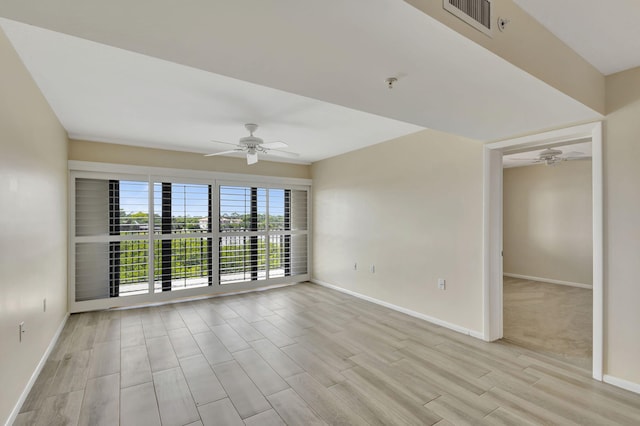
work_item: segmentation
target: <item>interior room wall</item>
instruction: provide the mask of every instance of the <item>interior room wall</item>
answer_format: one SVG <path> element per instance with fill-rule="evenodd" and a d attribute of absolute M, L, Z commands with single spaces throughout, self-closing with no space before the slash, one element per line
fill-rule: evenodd
<path fill-rule="evenodd" d="M 4 423 L 9 417 L 67 312 L 66 286 L 67 274 L 67 135 L 3 32 L 0 30 L 0 141 L 0 296 L 0 422 Z M 19 322 L 24 322 L 26 331 L 19 343 Z M 45 313 L 42 300 L 46 298 L 47 304 Z"/>
<path fill-rule="evenodd" d="M 433 130 L 425 130 L 417 133 L 312 164 L 314 229 L 313 238 L 313 277 L 317 280 L 390 303 L 472 331 L 482 332 L 482 143 Z M 437 278 L 446 278 L 446 290 L 438 290 Z M 373 264 L 376 272 L 370 272 Z"/>
<path fill-rule="evenodd" d="M 309 179 L 311 175 L 311 167 L 306 165 L 269 161 L 262 159 L 256 164 L 247 166 L 246 159 L 242 158 L 220 157 L 206 157 L 201 154 L 131 146 L 107 143 L 85 141 L 72 139 L 69 143 L 69 160 L 73 160 L 169 168 L 222 172 Z"/>
<path fill-rule="evenodd" d="M 589 285 L 593 283 L 592 264 L 592 202 L 591 161 L 580 160 L 564 162 L 551 167 L 543 164 L 503 169 L 503 224 L 504 272 L 532 277 Z"/>
<path fill-rule="evenodd" d="M 640 392 L 640 333 L 637 328 L 640 323 L 640 239 L 640 191 L 638 187 L 640 180 L 640 67 L 607 77 L 607 117 L 604 128 L 605 134 L 603 154 L 604 160 L 604 234 L 605 276 L 604 281 L 605 295 L 605 373 L 635 383 Z"/>

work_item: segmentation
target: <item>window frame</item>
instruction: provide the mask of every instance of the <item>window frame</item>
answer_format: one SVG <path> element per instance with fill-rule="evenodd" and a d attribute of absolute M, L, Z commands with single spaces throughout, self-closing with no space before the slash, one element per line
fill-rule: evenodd
<path fill-rule="evenodd" d="M 161 303 L 187 297 L 208 296 L 224 293 L 235 293 L 275 285 L 283 285 L 306 281 L 311 278 L 312 216 L 311 204 L 312 196 L 312 181 L 308 179 L 191 170 L 78 161 L 71 160 L 67 163 L 69 168 L 68 227 L 68 269 L 69 273 L 68 290 L 68 304 L 70 313 L 110 308 L 132 306 L 149 303 Z M 76 257 L 75 246 L 79 238 L 75 234 L 75 182 L 77 178 L 143 181 L 148 183 L 148 198 L 150 225 L 148 238 L 149 244 L 149 292 L 145 294 L 114 297 L 82 301 L 75 301 L 75 263 Z M 307 234 L 306 245 L 306 274 L 271 278 L 255 281 L 246 281 L 230 284 L 220 284 L 219 263 L 220 212 L 219 203 L 219 190 L 220 186 L 255 186 L 259 188 L 289 189 L 303 190 L 307 191 L 307 229 L 303 233 Z M 212 267 L 213 285 L 154 293 L 154 246 L 156 239 L 153 231 L 154 205 L 154 183 L 168 182 L 182 184 L 201 184 L 212 185 L 212 228 L 210 233 L 202 233 L 203 237 L 211 235 L 212 243 L 210 260 Z M 279 231 L 283 234 L 291 231 Z"/>
<path fill-rule="evenodd" d="M 217 259 L 217 250 L 214 243 L 216 238 L 213 226 L 215 222 L 215 211 L 218 200 L 214 197 L 211 201 L 211 209 L 213 216 L 211 219 L 212 226 L 209 232 L 186 234 L 177 234 L 172 233 L 168 234 L 160 234 L 156 235 L 155 230 L 155 184 L 165 184 L 206 185 L 211 185 L 211 194 L 215 193 L 215 181 L 203 179 L 182 177 L 176 177 L 165 175 L 150 175 L 150 203 L 149 207 L 150 213 L 150 220 L 154 227 L 154 231 L 150 237 L 151 243 L 155 244 L 156 241 L 178 240 L 186 238 L 207 238 L 211 239 L 211 257 L 208 259 L 212 267 L 211 273 L 214 280 L 211 284 L 206 287 L 215 287 L 216 283 L 215 278 L 217 274 L 217 262 L 213 260 Z M 155 292 L 155 250 L 151 250 L 150 256 L 150 280 L 152 283 L 149 292 L 157 294 L 164 293 L 172 293 L 177 291 L 181 294 L 188 290 L 194 290 L 197 288 L 204 288 L 206 286 L 195 287 L 192 289 L 184 289 Z"/>
<path fill-rule="evenodd" d="M 217 215 L 218 221 L 215 226 L 219 239 L 223 235 L 229 237 L 251 237 L 256 236 L 258 237 L 265 236 L 265 279 L 261 280 L 259 279 L 240 282 L 242 283 L 252 283 L 250 282 L 263 283 L 273 281 L 288 281 L 301 275 L 306 276 L 310 276 L 311 225 L 310 215 L 311 217 L 311 188 L 299 185 L 288 185 L 284 187 L 280 184 L 258 183 L 260 182 L 248 183 L 245 181 L 221 180 L 217 180 L 215 190 L 218 202 L 217 207 Z M 267 194 L 266 201 L 266 209 L 265 226 L 263 230 L 257 229 L 253 230 L 233 231 L 220 232 L 220 188 L 223 187 L 241 187 L 261 189 L 265 189 Z M 307 191 L 307 218 L 305 230 L 270 229 L 269 217 L 271 212 L 270 207 L 270 198 L 269 189 L 282 189 L 286 191 L 300 190 Z M 292 236 L 302 235 L 306 235 L 307 241 L 306 253 L 307 253 L 307 274 L 292 275 L 285 272 L 284 276 L 270 277 L 270 265 L 271 261 L 270 252 L 270 237 L 273 235 Z M 225 287 L 240 283 L 222 283 L 220 273 L 218 270 L 218 284 Z M 221 258 L 218 256 L 218 263 Z M 219 251 L 219 242 L 217 246 Z"/>

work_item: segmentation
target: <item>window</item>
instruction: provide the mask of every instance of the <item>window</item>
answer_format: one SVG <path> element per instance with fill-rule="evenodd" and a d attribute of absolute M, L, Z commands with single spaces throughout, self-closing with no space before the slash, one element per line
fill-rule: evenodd
<path fill-rule="evenodd" d="M 219 186 L 219 254 L 219 278 L 221 284 L 265 280 L 273 278 L 307 274 L 307 190 L 299 190 L 242 186 Z"/>
<path fill-rule="evenodd" d="M 148 237 L 149 231 L 148 182 L 134 181 L 78 178 L 75 187 L 75 292 L 77 301 L 148 293 Z"/>
<path fill-rule="evenodd" d="M 213 284 L 212 257 L 212 238 L 211 185 L 162 182 L 154 184 L 154 273 L 155 279 L 154 286 L 155 292 L 170 291 L 195 287 L 209 286 Z"/>
<path fill-rule="evenodd" d="M 277 186 L 243 184 L 221 184 L 212 179 L 192 178 L 154 178 L 148 175 L 113 175 L 109 173 L 79 171 L 72 173 L 72 203 L 76 206 L 72 215 L 70 253 L 72 277 L 70 285 L 71 311 L 76 312 L 89 305 L 90 309 L 114 306 L 108 299 L 119 298 L 117 306 L 157 300 L 169 300 L 171 292 L 180 291 L 181 295 L 205 294 L 220 291 L 220 284 L 229 288 L 248 289 L 271 284 L 308 280 L 308 186 Z"/>

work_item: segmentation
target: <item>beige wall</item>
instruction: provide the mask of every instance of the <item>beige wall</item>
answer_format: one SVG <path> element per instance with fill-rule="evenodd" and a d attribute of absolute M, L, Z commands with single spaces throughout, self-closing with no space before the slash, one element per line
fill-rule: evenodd
<path fill-rule="evenodd" d="M 482 145 L 475 141 L 435 131 L 426 130 L 415 134 L 315 163 L 312 167 L 314 231 L 313 250 L 313 275 L 315 279 L 391 303 L 478 332 L 482 330 Z M 437 290 L 437 278 L 447 279 L 447 290 Z M 371 264 L 375 264 L 375 274 L 369 271 Z M 357 261 L 358 270 L 354 272 L 353 265 Z"/>
<path fill-rule="evenodd" d="M 247 165 L 246 160 L 241 158 L 219 157 L 205 157 L 201 154 L 130 146 L 106 143 L 71 140 L 69 144 L 69 160 L 75 160 L 145 166 L 234 173 L 310 179 L 311 173 L 311 167 L 307 165 L 290 164 L 261 160 L 255 165 Z"/>
<path fill-rule="evenodd" d="M 265 175 L 314 178 L 314 277 L 479 332 L 482 328 L 482 150 L 478 143 L 454 136 L 427 130 L 416 134 L 306 166 L 284 166 L 264 161 L 249 168 L 240 159 L 206 158 L 193 154 L 79 141 L 70 142 L 68 159 Z M 67 145 L 65 133 L 5 37 L 0 32 L 0 203 L 0 271 L 0 375 L 2 379 L 0 422 L 8 417 L 66 311 L 66 173 Z M 640 262 L 640 192 L 637 188 L 640 181 L 640 68 L 606 77 L 605 158 L 605 373 L 640 384 L 640 309 Z M 441 21 L 551 85 L 599 111 L 603 111 L 604 78 L 507 0 L 496 0 L 500 13 L 513 20 L 506 32 L 489 39 L 441 9 L 442 1 L 408 0 Z M 17 325 L 24 320 L 28 329 L 23 343 L 17 343 Z M 436 290 L 436 279 L 447 278 L 447 291 Z M 42 313 L 42 298 L 47 297 L 48 312 Z M 368 271 L 371 264 L 377 265 L 375 275 Z"/>
<path fill-rule="evenodd" d="M 2 31 L 0 30 L 0 171 L 0 387 L 0 424 L 6 421 L 67 312 L 66 286 L 67 272 L 67 135 Z M 18 323 L 25 321 L 26 331 L 20 344 L 18 337 Z M 43 298 L 47 298 L 47 312 L 43 312 Z"/>
<path fill-rule="evenodd" d="M 504 272 L 529 276 L 592 285 L 592 202 L 591 161 L 568 161 L 552 167 L 544 165 L 537 165 L 504 169 L 503 214 L 503 226 Z"/>
<path fill-rule="evenodd" d="M 605 123 L 604 160 L 604 195 L 605 239 L 604 243 L 605 265 L 605 373 L 640 384 L 640 192 L 640 67 L 607 77 L 607 119 Z"/>
<path fill-rule="evenodd" d="M 443 9 L 443 0 L 406 0 L 406 1 L 464 36 L 486 48 L 511 63 L 600 113 L 605 114 L 605 78 L 600 72 L 525 12 L 511 0 L 493 0 L 494 11 L 491 24 L 496 25 L 497 16 L 511 20 L 503 33 L 495 28 L 492 39 Z"/>

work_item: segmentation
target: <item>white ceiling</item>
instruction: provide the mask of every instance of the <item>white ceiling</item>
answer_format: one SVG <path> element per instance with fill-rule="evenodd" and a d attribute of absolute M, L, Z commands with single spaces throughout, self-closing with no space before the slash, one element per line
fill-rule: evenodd
<path fill-rule="evenodd" d="M 518 5 L 605 75 L 640 66 L 640 0 L 514 0 Z"/>
<path fill-rule="evenodd" d="M 251 122 L 261 125 L 255 134 L 266 141 L 281 140 L 289 144 L 286 150 L 303 154 L 299 160 L 276 160 L 307 163 L 421 130 L 421 127 L 250 83 L 55 32 L 0 18 L 0 23 L 37 81 L 71 138 L 120 143 L 142 146 L 206 153 L 230 150 L 229 146 L 213 143 L 212 139 L 236 143 L 240 137 L 248 135 L 242 123 Z"/>
<path fill-rule="evenodd" d="M 234 141 L 245 134 L 242 124 L 253 120 L 261 125 L 258 135 L 266 140 L 283 140 L 308 163 L 428 127 L 481 140 L 494 140 L 544 128 L 599 118 L 597 113 L 467 39 L 404 2 L 396 0 L 324 0 L 204 1 L 192 3 L 153 0 L 88 2 L 80 0 L 1 0 L 0 16 L 79 37 L 84 40 L 5 21 L 3 27 L 59 118 L 73 137 L 198 152 L 212 152 L 210 139 Z M 391 75 L 400 78 L 393 90 L 388 90 L 383 80 Z"/>
<path fill-rule="evenodd" d="M 536 161 L 542 151 L 549 148 L 549 146 L 545 146 L 544 148 L 503 155 L 503 168 L 507 168 L 527 166 L 538 164 Z M 586 142 L 583 142 L 565 145 L 553 146 L 553 149 L 557 149 L 563 152 L 563 155 L 567 155 L 572 157 L 591 158 L 592 156 L 592 145 L 590 141 Z"/>

